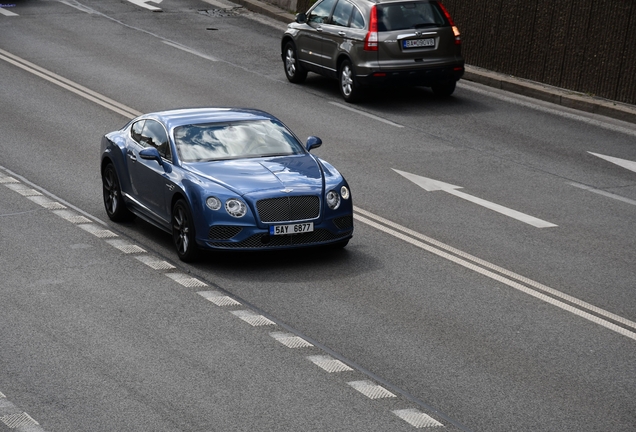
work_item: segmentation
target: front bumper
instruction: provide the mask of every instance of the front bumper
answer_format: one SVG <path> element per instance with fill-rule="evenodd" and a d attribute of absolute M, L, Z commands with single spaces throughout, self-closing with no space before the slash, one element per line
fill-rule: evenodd
<path fill-rule="evenodd" d="M 353 233 L 353 214 L 335 217 L 314 225 L 314 232 L 284 235 L 270 235 L 268 230 L 252 226 L 222 226 L 216 225 L 211 227 L 206 238 L 200 244 L 203 248 L 218 250 L 263 250 L 286 249 L 327 245 L 340 242 L 351 238 Z"/>

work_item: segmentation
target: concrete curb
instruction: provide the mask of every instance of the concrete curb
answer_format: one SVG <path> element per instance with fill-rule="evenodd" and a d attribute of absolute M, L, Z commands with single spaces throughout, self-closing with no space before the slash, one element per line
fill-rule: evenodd
<path fill-rule="evenodd" d="M 636 106 L 590 96 L 532 81 L 494 72 L 467 64 L 463 79 L 475 82 L 514 93 L 549 102 L 567 107 L 616 119 L 636 124 Z M 295 20 L 295 15 L 269 3 L 257 0 L 231 0 L 235 3 L 239 4 L 249 10 L 272 18 L 283 23 L 289 23 Z"/>

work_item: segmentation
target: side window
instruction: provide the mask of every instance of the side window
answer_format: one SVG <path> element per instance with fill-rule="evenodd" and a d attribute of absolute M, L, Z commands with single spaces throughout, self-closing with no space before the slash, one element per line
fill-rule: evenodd
<path fill-rule="evenodd" d="M 327 24 L 332 10 L 337 0 L 324 0 L 315 7 L 310 11 L 307 22 L 311 23 L 320 24 Z"/>
<path fill-rule="evenodd" d="M 353 13 L 351 20 L 350 26 L 351 28 L 362 29 L 364 28 L 365 24 L 363 16 L 357 8 L 354 8 Z"/>
<path fill-rule="evenodd" d="M 353 6 L 349 1 L 343 0 L 339 0 L 334 10 L 331 22 L 331 24 L 341 26 L 347 27 L 349 25 L 349 21 L 353 7 Z"/>
<path fill-rule="evenodd" d="M 171 160 L 170 148 L 167 133 L 161 124 L 153 120 L 147 120 L 145 123 L 141 139 L 141 145 L 145 147 L 150 146 L 156 147 L 162 157 Z"/>
<path fill-rule="evenodd" d="M 132 125 L 131 132 L 131 138 L 138 143 L 142 145 L 141 141 L 142 133 L 145 121 L 146 120 L 140 120 Z"/>

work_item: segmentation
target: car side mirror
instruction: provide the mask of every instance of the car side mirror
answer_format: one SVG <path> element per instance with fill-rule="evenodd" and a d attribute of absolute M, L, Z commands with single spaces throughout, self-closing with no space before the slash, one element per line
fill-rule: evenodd
<path fill-rule="evenodd" d="M 300 13 L 296 15 L 296 22 L 299 23 L 306 23 L 307 19 L 307 17 L 306 13 Z"/>
<path fill-rule="evenodd" d="M 320 138 L 315 136 L 311 136 L 307 138 L 306 147 L 307 151 L 311 151 L 312 149 L 320 147 L 322 144 L 322 142 Z"/>
<path fill-rule="evenodd" d="M 158 151 L 155 147 L 149 147 L 142 149 L 139 153 L 139 155 L 142 159 L 147 160 L 156 160 L 159 164 L 160 166 L 164 166 L 163 165 L 162 159 Z"/>

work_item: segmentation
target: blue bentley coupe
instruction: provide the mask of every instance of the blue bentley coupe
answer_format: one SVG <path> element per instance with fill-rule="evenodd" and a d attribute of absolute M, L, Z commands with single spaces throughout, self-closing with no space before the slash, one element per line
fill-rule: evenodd
<path fill-rule="evenodd" d="M 174 110 L 145 114 L 132 120 L 121 129 L 104 135 L 101 144 L 101 169 L 104 205 L 109 218 L 116 222 L 128 220 L 135 215 L 171 233 L 179 258 L 184 261 L 193 261 L 200 249 L 243 250 L 284 249 L 325 245 L 345 247 L 353 233 L 353 207 L 350 189 L 345 179 L 332 165 L 308 153 L 323 144 L 318 137 L 309 137 L 305 145 L 276 117 L 259 110 L 227 108 L 196 108 Z"/>

